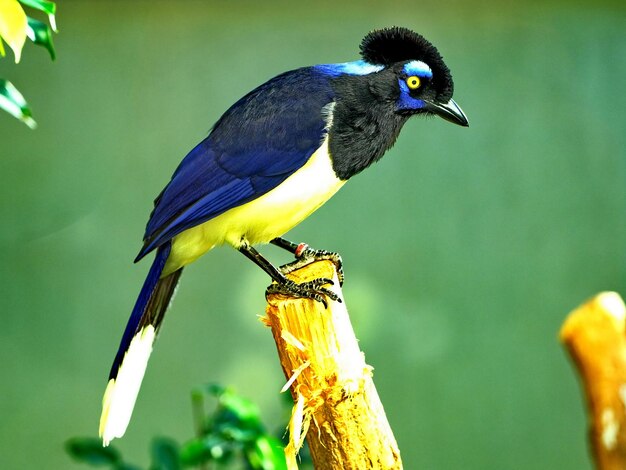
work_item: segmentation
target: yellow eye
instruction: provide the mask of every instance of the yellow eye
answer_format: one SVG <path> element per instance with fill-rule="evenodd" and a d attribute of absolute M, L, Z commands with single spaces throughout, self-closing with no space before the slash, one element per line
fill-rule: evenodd
<path fill-rule="evenodd" d="M 415 76 L 411 76 L 406 79 L 406 83 L 409 88 L 409 89 L 414 90 L 418 89 L 420 87 L 421 83 L 419 77 Z"/>

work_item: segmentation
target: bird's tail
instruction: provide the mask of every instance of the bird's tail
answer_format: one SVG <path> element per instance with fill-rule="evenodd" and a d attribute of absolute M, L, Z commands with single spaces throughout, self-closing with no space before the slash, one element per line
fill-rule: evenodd
<path fill-rule="evenodd" d="M 169 242 L 157 250 L 156 256 L 141 290 L 125 330 L 116 356 L 112 366 L 107 387 L 104 396 L 99 432 L 105 446 L 114 438 L 121 437 L 127 428 L 152 349 L 153 344 L 182 272 L 182 268 L 162 278 L 161 275 L 170 252 L 171 246 Z"/>

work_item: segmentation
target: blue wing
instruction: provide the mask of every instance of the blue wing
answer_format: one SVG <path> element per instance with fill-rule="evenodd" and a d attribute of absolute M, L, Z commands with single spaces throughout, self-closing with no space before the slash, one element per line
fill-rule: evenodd
<path fill-rule="evenodd" d="M 218 121 L 209 135 L 186 156 L 175 172 L 170 182 L 157 198 L 144 235 L 144 246 L 137 257 L 137 261 L 178 234 L 262 195 L 273 189 L 306 163 L 324 139 L 327 124 L 322 109 L 335 99 L 328 76 L 312 68 L 302 68 L 277 76 L 246 95 L 231 107 Z"/>

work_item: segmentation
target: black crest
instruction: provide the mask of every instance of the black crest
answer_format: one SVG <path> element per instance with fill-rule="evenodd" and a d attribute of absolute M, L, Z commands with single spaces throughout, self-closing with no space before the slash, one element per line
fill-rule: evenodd
<path fill-rule="evenodd" d="M 361 56 L 366 62 L 376 65 L 389 66 L 395 63 L 413 60 L 418 60 L 427 64 L 433 72 L 433 81 L 438 93 L 438 97 L 443 100 L 447 100 L 452 97 L 453 85 L 451 74 L 438 51 L 429 41 L 419 34 L 406 28 L 394 26 L 370 32 L 362 41 L 360 46 Z"/>

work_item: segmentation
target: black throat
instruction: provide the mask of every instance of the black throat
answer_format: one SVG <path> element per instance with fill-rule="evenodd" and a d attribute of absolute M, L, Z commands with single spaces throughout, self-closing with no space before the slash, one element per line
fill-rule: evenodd
<path fill-rule="evenodd" d="M 384 70 L 380 72 L 364 76 L 340 76 L 332 82 L 336 99 L 332 117 L 332 124 L 329 130 L 329 149 L 334 171 L 338 178 L 346 180 L 378 161 L 389 148 L 393 146 L 408 116 L 399 115 L 394 111 L 399 92 L 395 82 L 395 78 L 387 77 L 386 74 L 393 74 L 392 70 Z"/>

